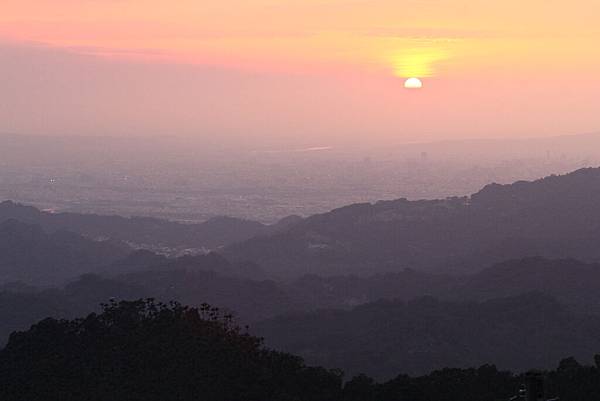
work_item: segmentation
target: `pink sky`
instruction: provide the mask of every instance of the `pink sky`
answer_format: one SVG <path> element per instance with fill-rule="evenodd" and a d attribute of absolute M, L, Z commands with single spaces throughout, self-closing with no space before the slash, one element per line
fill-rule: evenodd
<path fill-rule="evenodd" d="M 334 0 L 237 0 L 211 1 L 107 0 L 4 0 L 0 17 L 0 132 L 81 135 L 185 135 L 248 143 L 300 141 L 320 145 L 350 142 L 398 142 L 473 137 L 537 136 L 600 131 L 600 79 L 597 72 L 600 67 L 600 29 L 595 19 L 600 13 L 600 3 L 594 0 L 477 2 L 453 0 L 402 1 Z M 404 90 L 402 81 L 411 76 L 423 77 L 424 89 L 415 91 Z"/>

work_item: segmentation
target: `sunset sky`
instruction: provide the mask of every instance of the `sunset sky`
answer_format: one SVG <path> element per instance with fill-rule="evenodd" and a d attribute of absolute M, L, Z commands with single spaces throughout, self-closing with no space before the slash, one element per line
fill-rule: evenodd
<path fill-rule="evenodd" d="M 301 141 L 320 146 L 340 142 L 394 141 L 398 142 L 475 137 L 539 136 L 600 131 L 600 23 L 600 2 L 596 0 L 505 0 L 501 1 L 423 0 L 176 0 L 3 0 L 0 11 L 0 132 L 41 134 L 120 135 L 190 135 L 251 143 Z M 418 90 L 403 89 L 405 79 L 421 77 L 424 87 Z"/>

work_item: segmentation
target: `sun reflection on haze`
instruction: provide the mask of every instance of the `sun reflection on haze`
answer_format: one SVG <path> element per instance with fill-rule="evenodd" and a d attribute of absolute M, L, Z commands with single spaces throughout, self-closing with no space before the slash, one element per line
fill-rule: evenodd
<path fill-rule="evenodd" d="M 392 61 L 395 75 L 402 77 L 418 77 L 422 78 L 431 77 L 435 75 L 437 71 L 437 67 L 439 63 L 450 58 L 449 50 L 437 47 L 428 47 L 424 46 L 405 49 L 393 56 Z"/>

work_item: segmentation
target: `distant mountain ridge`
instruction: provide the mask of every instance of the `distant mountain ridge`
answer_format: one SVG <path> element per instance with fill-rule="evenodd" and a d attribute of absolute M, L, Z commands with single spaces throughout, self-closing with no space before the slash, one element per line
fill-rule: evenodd
<path fill-rule="evenodd" d="M 251 277 L 257 280 L 264 278 L 264 274 L 258 265 L 250 262 L 241 262 L 231 263 L 222 256 L 213 252 L 194 256 L 168 257 L 145 250 L 134 250 L 125 243 L 114 240 L 94 240 L 76 233 L 60 229 L 56 231 L 47 232 L 39 225 L 26 223 L 12 219 L 0 222 L 0 286 L 12 283 L 39 286 L 60 286 L 84 274 L 91 273 L 111 277 L 150 271 L 214 271 L 226 277 Z"/>
<path fill-rule="evenodd" d="M 35 207 L 23 205 L 10 201 L 5 201 L 0 204 L 0 222 L 9 219 L 15 219 L 31 224 L 38 224 L 47 231 L 68 230 L 94 238 L 109 238 L 128 242 L 138 245 L 148 245 L 155 248 L 163 246 L 177 248 L 191 248 L 211 250 L 256 236 L 277 232 L 296 222 L 300 217 L 290 216 L 273 225 L 266 225 L 259 222 L 223 216 L 211 219 L 203 223 L 193 224 L 186 224 L 148 217 L 125 217 L 113 215 L 108 216 L 92 214 L 64 213 L 52 213 L 41 211 Z"/>
<path fill-rule="evenodd" d="M 406 268 L 442 272 L 473 272 L 503 260 L 533 256 L 556 258 L 575 258 L 590 262 L 600 260 L 600 168 L 586 168 L 561 176 L 553 176 L 530 182 L 521 181 L 508 185 L 491 184 L 469 197 L 459 197 L 437 200 L 409 201 L 405 199 L 351 205 L 307 218 L 285 231 L 268 236 L 258 237 L 228 246 L 224 253 L 233 259 L 254 260 L 270 273 L 288 277 L 306 273 L 325 274 L 372 274 L 378 272 L 398 271 Z"/>
<path fill-rule="evenodd" d="M 296 299 L 310 299 L 314 308 L 348 309 L 354 306 L 377 301 L 382 299 L 407 301 L 423 296 L 431 296 L 442 300 L 463 301 L 478 301 L 515 296 L 534 291 L 548 295 L 558 300 L 562 305 L 578 313 L 600 314 L 600 294 L 597 290 L 600 286 L 600 263 L 590 264 L 571 259 L 545 259 L 538 256 L 501 262 L 474 274 L 466 275 L 445 275 L 409 270 L 393 273 L 377 274 L 369 277 L 349 276 L 336 276 L 324 277 L 313 275 L 307 275 L 285 284 L 286 291 Z"/>
<path fill-rule="evenodd" d="M 8 283 L 0 286 L 0 293 L 8 310 L 0 313 L 0 321 L 6 321 L 0 328 L 0 338 L 14 315 L 9 305 L 14 304 L 26 311 L 18 320 L 23 325 L 34 320 L 27 318 L 28 314 L 36 318 L 53 305 L 58 316 L 71 316 L 76 312 L 92 309 L 108 298 L 131 299 L 142 297 L 153 297 L 163 300 L 175 299 L 195 306 L 207 301 L 231 310 L 245 322 L 251 323 L 266 318 L 298 312 L 325 309 L 349 310 L 360 305 L 386 300 L 393 302 L 407 302 L 427 295 L 446 302 L 479 302 L 500 298 L 519 296 L 533 291 L 554 298 L 570 313 L 581 315 L 591 314 L 600 316 L 600 264 L 587 264 L 574 260 L 552 260 L 532 258 L 504 262 L 473 275 L 463 276 L 440 275 L 410 270 L 367 277 L 349 276 L 320 277 L 307 276 L 288 282 L 279 282 L 262 279 L 253 266 L 232 264 L 217 254 L 171 259 L 145 251 L 137 251 L 107 267 L 102 266 L 97 273 L 74 278 L 64 288 L 43 290 L 20 283 Z M 23 307 L 29 297 L 30 301 L 27 307 Z"/>
<path fill-rule="evenodd" d="M 581 316 L 564 309 L 554 298 L 538 293 L 530 293 L 513 297 L 489 300 L 484 302 L 442 301 L 429 297 L 420 298 L 410 301 L 380 301 L 359 306 L 349 311 L 328 310 L 277 317 L 253 326 L 254 332 L 266 339 L 268 345 L 276 349 L 298 354 L 310 363 L 330 367 L 340 367 L 350 375 L 362 373 L 380 378 L 389 378 L 398 373 L 415 374 L 445 367 L 461 367 L 481 364 L 486 361 L 502 368 L 523 369 L 552 367 L 557 354 L 572 355 L 584 361 L 600 347 L 600 316 Z"/>
<path fill-rule="evenodd" d="M 0 348 L 11 332 L 25 329 L 35 321 L 50 316 L 57 318 L 69 318 L 85 312 L 96 310 L 100 304 L 111 299 L 124 300 L 128 299 L 151 298 L 166 302 L 175 300 L 196 306 L 206 302 L 218 304 L 227 311 L 233 312 L 240 322 L 245 324 L 294 311 L 305 310 L 309 307 L 291 296 L 279 285 L 273 281 L 230 276 L 219 271 L 234 268 L 226 261 L 217 255 L 212 254 L 191 258 L 168 259 L 159 257 L 153 259 L 148 252 L 138 252 L 114 264 L 123 272 L 114 271 L 110 276 L 95 274 L 83 274 L 60 288 L 40 288 L 18 283 L 0 284 Z"/>
<path fill-rule="evenodd" d="M 57 284 L 86 272 L 99 269 L 103 266 L 113 263 L 129 254 L 131 250 L 122 244 L 109 241 L 94 241 L 64 230 L 59 230 L 52 233 L 46 233 L 40 226 L 27 224 L 11 219 L 0 223 L 0 283 L 11 281 L 21 281 L 31 284 Z"/>
<path fill-rule="evenodd" d="M 559 354 L 586 358 L 600 348 L 600 294 L 600 264 L 587 264 L 573 260 L 549 260 L 538 258 L 508 261 L 468 276 L 447 276 L 409 270 L 367 277 L 348 276 L 328 277 L 308 276 L 289 282 L 279 282 L 222 274 L 237 267 L 216 254 L 188 258 L 170 259 L 144 251 L 138 251 L 115 263 L 115 271 L 108 276 L 88 274 L 73 280 L 61 289 L 39 289 L 16 283 L 0 286 L 0 345 L 12 331 L 26 329 L 31 323 L 46 316 L 71 317 L 97 308 L 100 303 L 110 299 L 155 298 L 160 301 L 175 300 L 196 306 L 206 302 L 217 304 L 234 313 L 243 324 L 250 323 L 251 332 L 264 336 L 269 344 L 279 349 L 297 352 L 313 363 L 342 367 L 350 373 L 365 372 L 382 378 L 399 372 L 418 373 L 445 366 L 457 367 L 492 362 L 507 368 L 548 367 Z"/>
<path fill-rule="evenodd" d="M 563 305 L 581 313 L 587 313 L 600 314 L 600 294 L 597 289 L 600 288 L 600 263 L 588 264 L 573 259 L 551 260 L 537 257 L 503 262 L 495 265 L 467 278 L 465 282 L 456 289 L 457 299 L 485 300 L 519 295 L 531 291 L 547 294 L 555 298 Z"/>

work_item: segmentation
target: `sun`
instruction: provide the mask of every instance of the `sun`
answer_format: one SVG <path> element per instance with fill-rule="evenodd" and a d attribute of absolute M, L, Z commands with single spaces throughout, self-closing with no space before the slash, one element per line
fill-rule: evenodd
<path fill-rule="evenodd" d="M 405 81 L 404 86 L 407 89 L 421 89 L 423 85 L 421 80 L 418 78 L 412 77 L 414 78 L 410 78 Z"/>

